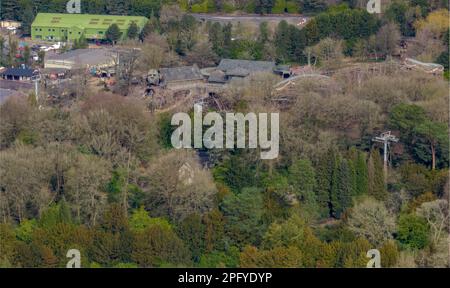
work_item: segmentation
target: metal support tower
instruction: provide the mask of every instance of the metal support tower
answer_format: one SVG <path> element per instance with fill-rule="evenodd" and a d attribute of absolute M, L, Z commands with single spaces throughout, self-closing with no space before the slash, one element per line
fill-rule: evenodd
<path fill-rule="evenodd" d="M 393 142 L 395 143 L 399 141 L 399 139 L 395 136 L 391 134 L 391 131 L 388 131 L 386 132 L 381 133 L 381 135 L 373 138 L 372 141 L 377 142 L 383 143 L 384 145 L 384 150 L 383 148 L 384 155 L 383 160 L 384 158 L 384 177 L 386 182 L 388 174 L 388 150 L 389 142 Z"/>

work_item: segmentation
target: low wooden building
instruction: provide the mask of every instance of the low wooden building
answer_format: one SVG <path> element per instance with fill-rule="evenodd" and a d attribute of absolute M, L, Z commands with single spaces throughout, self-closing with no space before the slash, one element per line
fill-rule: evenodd
<path fill-rule="evenodd" d="M 170 68 L 160 68 L 160 86 L 169 89 L 174 90 L 189 89 L 198 85 L 204 83 L 204 77 L 201 72 L 197 65 L 194 64 L 193 66 L 186 66 Z"/>
<path fill-rule="evenodd" d="M 6 80 L 25 81 L 29 81 L 33 80 L 34 77 L 38 76 L 38 71 L 32 69 L 26 68 L 7 68 L 0 72 L 0 78 Z"/>

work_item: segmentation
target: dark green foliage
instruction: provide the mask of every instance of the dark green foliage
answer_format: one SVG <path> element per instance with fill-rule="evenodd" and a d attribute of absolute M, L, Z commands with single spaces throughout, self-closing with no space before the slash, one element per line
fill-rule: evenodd
<path fill-rule="evenodd" d="M 167 113 L 162 113 L 159 118 L 158 120 L 159 132 L 159 144 L 163 147 L 167 149 L 172 148 L 171 140 L 171 136 L 173 132 L 175 129 L 175 127 L 171 125 L 171 116 Z"/>
<path fill-rule="evenodd" d="M 232 246 L 224 252 L 220 251 L 215 251 L 202 255 L 199 265 L 199 267 L 208 268 L 214 267 L 215 268 L 234 268 L 239 267 L 239 248 L 235 247 L 236 246 Z"/>
<path fill-rule="evenodd" d="M 262 22 L 259 26 L 259 37 L 258 41 L 263 44 L 269 41 L 270 32 L 269 27 L 267 22 Z"/>
<path fill-rule="evenodd" d="M 289 168 L 289 175 L 288 180 L 290 185 L 292 185 L 297 196 L 301 201 L 310 205 L 315 205 L 316 201 L 315 197 L 314 190 L 316 186 L 316 176 L 315 171 L 311 163 L 308 159 L 304 159 L 294 162 Z"/>
<path fill-rule="evenodd" d="M 344 39 L 345 40 L 352 40 L 360 38 L 366 38 L 375 33 L 378 29 L 379 25 L 378 21 L 374 15 L 370 14 L 365 10 L 353 9 L 335 9 L 320 14 L 312 21 L 307 24 L 305 28 L 309 46 L 316 43 L 321 39 L 332 36 Z"/>
<path fill-rule="evenodd" d="M 353 189 L 352 176 L 352 172 L 347 160 L 342 159 L 339 164 L 337 171 L 336 180 L 336 192 L 332 192 L 331 200 L 332 210 L 332 217 L 340 218 L 343 212 L 351 205 L 352 201 Z"/>
<path fill-rule="evenodd" d="M 442 65 L 443 65 L 446 71 L 450 70 L 449 69 L 449 55 L 450 45 L 449 40 L 450 34 L 450 30 L 446 30 L 448 31 L 444 33 L 443 40 L 443 44 L 444 44 L 446 49 L 441 54 L 437 59 L 437 62 Z"/>
<path fill-rule="evenodd" d="M 315 190 L 317 203 L 323 217 L 331 217 L 340 218 L 342 214 L 347 208 L 351 207 L 352 201 L 352 197 L 358 195 L 366 194 L 368 190 L 368 172 L 364 154 L 353 148 L 348 151 L 348 158 L 341 156 L 335 148 L 330 148 L 326 154 L 320 159 L 316 167 L 316 180 L 317 182 Z"/>
<path fill-rule="evenodd" d="M 401 135 L 402 139 L 407 140 L 411 137 L 413 133 L 413 129 L 417 123 L 421 123 L 425 121 L 426 117 L 425 110 L 421 107 L 416 105 L 404 104 L 399 104 L 391 109 L 390 117 L 389 121 L 391 126 L 392 127 L 401 131 L 403 133 Z"/>
<path fill-rule="evenodd" d="M 193 16 L 184 14 L 178 24 L 173 22 L 173 26 L 170 30 L 176 33 L 176 39 L 171 39 L 169 36 L 169 42 L 175 41 L 174 46 L 176 52 L 181 55 L 185 55 L 189 50 L 190 52 L 196 43 L 195 36 L 197 29 L 197 24 L 196 20 Z"/>
<path fill-rule="evenodd" d="M 126 15 L 127 12 L 129 8 L 129 3 L 128 1 L 116 0 L 110 0 L 106 6 L 106 11 L 108 14 L 115 15 Z"/>
<path fill-rule="evenodd" d="M 359 152 L 356 160 L 355 167 L 356 180 L 355 191 L 356 195 L 360 195 L 367 194 L 368 192 L 368 172 L 365 153 L 361 152 Z"/>
<path fill-rule="evenodd" d="M 369 157 L 368 166 L 368 194 L 378 200 L 385 200 L 387 196 L 387 193 L 384 176 L 383 163 L 379 151 L 375 149 L 372 149 Z"/>
<path fill-rule="evenodd" d="M 186 247 L 181 239 L 170 229 L 169 229 L 156 225 L 150 227 L 143 231 L 135 233 L 132 248 L 132 254 L 131 254 L 133 261 L 141 267 L 159 267 L 167 265 L 178 265 L 185 266 L 189 261 L 189 251 Z"/>
<path fill-rule="evenodd" d="M 201 188 L 179 180 L 177 171 L 159 156 L 160 148 L 171 149 L 171 113 L 153 113 L 151 99 L 138 99 L 103 93 L 74 100 L 74 104 L 62 107 L 47 102 L 42 110 L 31 99 L 11 100 L 1 104 L 0 195 L 0 267 L 65 267 L 67 250 L 73 248 L 81 250 L 83 267 L 365 267 L 367 249 L 380 248 L 383 267 L 397 267 L 400 250 L 417 250 L 417 264 L 427 266 L 440 256 L 439 245 L 429 245 L 431 224 L 416 213 L 424 202 L 441 201 L 448 191 L 448 127 L 434 111 L 441 111 L 441 79 L 414 75 L 417 85 L 385 97 L 359 96 L 360 88 L 373 89 L 367 79 L 380 72 L 373 80 L 388 78 L 392 72 L 388 63 L 377 63 L 384 69 L 372 69 L 373 63 L 364 63 L 369 69 L 361 69 L 359 60 L 369 60 L 380 37 L 372 37 L 385 23 L 396 22 L 404 36 L 414 36 L 416 21 L 439 8 L 446 7 L 446 3 L 424 0 L 394 1 L 383 15 L 369 15 L 357 0 L 341 1 L 349 5 L 327 5 L 334 1 L 316 0 L 256 0 L 237 6 L 241 1 L 201 0 L 197 1 L 178 1 L 187 11 L 226 12 L 244 9 L 250 13 L 301 12 L 311 16 L 307 25 L 302 27 L 281 21 L 276 28 L 262 22 L 257 33 L 251 34 L 244 25 L 206 23 L 204 28 L 188 13 L 165 10 L 164 20 L 159 18 L 161 5 L 172 5 L 175 1 L 141 0 L 124 1 L 84 0 L 82 4 L 83 13 L 98 14 L 141 15 L 151 19 L 142 32 L 132 23 L 125 36 L 113 24 L 108 30 L 108 39 L 113 44 L 124 37 L 143 40 L 152 33 L 145 43 L 161 45 L 155 52 L 168 57 L 161 62 L 161 67 L 194 64 L 206 52 L 225 58 L 277 61 L 295 66 L 305 63 L 309 49 L 325 38 L 343 43 L 345 55 L 361 54 L 360 59 L 345 57 L 345 71 L 337 71 L 332 81 L 311 79 L 290 84 L 275 93 L 289 101 L 282 114 L 281 156 L 275 161 L 260 160 L 259 149 L 207 150 L 210 169 L 197 167 L 194 173 L 203 173 L 193 181 L 208 179 Z M 350 230 L 347 215 L 358 217 L 351 208 L 353 200 L 371 199 L 366 194 L 384 202 L 398 220 L 393 241 L 381 241 L 379 247 L 371 247 L 368 241 Z M 60 0 L 1 1 L 2 18 L 22 21 L 25 34 L 37 12 L 66 12 Z M 251 89 L 231 89 L 229 94 L 213 97 L 228 108 L 243 112 L 248 109 L 277 108 L 269 98 L 251 94 L 267 87 L 255 87 L 254 79 L 250 77 L 243 81 Z M 0 61 L 3 66 L 27 64 L 31 51 L 27 48 L 19 49 L 19 42 L 2 37 Z M 392 163 L 385 180 L 380 147 L 370 141 L 377 131 L 392 130 L 401 140 L 390 148 Z M 186 205 L 191 196 L 179 197 L 211 185 L 212 193 Z M 448 70 L 448 50 L 435 59 Z M 153 218 L 148 215 L 174 215 L 178 206 L 183 217 Z M 72 44 L 75 49 L 87 47 L 87 41 L 83 37 Z M 449 46 L 447 33 L 433 41 Z M 400 71 L 398 76 L 408 80 L 411 71 Z M 133 76 L 120 72 L 120 84 Z M 207 197 L 209 203 L 192 215 Z M 357 84 L 353 83 L 353 65 L 357 71 Z M 424 51 L 438 46 L 416 46 Z M 147 68 L 138 66 L 135 72 L 144 73 Z M 424 81 L 425 92 L 415 90 Z M 139 59 L 123 54 L 121 59 Z"/>
<path fill-rule="evenodd" d="M 356 237 L 355 236 L 353 232 L 348 229 L 345 225 L 341 224 L 342 225 L 333 225 L 322 227 L 324 228 L 317 229 L 316 233 L 318 237 L 320 240 L 328 243 L 334 241 L 349 242 L 354 241 Z"/>
<path fill-rule="evenodd" d="M 160 24 L 157 18 L 155 17 L 150 17 L 149 21 L 146 24 L 143 28 L 140 34 L 139 33 L 139 38 L 140 40 L 144 40 L 149 34 L 153 32 L 157 32 L 161 30 Z"/>
<path fill-rule="evenodd" d="M 397 239 L 403 247 L 411 249 L 421 249 L 425 247 L 429 242 L 429 227 L 425 219 L 411 214 L 407 215 L 402 215 L 399 220 L 398 225 L 398 234 Z"/>
<path fill-rule="evenodd" d="M 19 18 L 20 10 L 20 5 L 19 1 L 15 0 L 4 0 L 2 1 L 1 2 L 1 8 L 0 6 L 1 12 L 1 20 L 6 19 L 10 20 L 13 19 L 17 19 Z"/>
<path fill-rule="evenodd" d="M 196 263 L 200 261 L 201 256 L 205 250 L 205 226 L 202 222 L 202 218 L 196 214 L 192 214 L 184 219 L 178 226 L 177 233 L 184 243 L 188 246 L 192 256 L 192 260 Z"/>
<path fill-rule="evenodd" d="M 391 21 L 395 22 L 399 25 L 402 35 L 412 37 L 410 36 L 415 36 L 415 31 L 414 22 L 418 19 L 414 12 L 414 8 L 408 6 L 407 2 L 399 1 L 395 1 L 390 5 L 386 11 L 386 18 Z"/>
<path fill-rule="evenodd" d="M 303 29 L 301 30 L 294 26 L 289 24 L 285 21 L 281 21 L 278 25 L 275 33 L 275 37 L 274 41 L 276 49 L 278 62 L 304 62 L 304 57 L 303 50 L 305 47 L 307 42 L 305 32 Z"/>
<path fill-rule="evenodd" d="M 275 1 L 276 0 L 255 0 L 255 13 L 260 14 L 270 14 L 274 5 Z"/>
<path fill-rule="evenodd" d="M 255 173 L 255 168 L 253 163 L 249 161 L 243 161 L 242 157 L 246 157 L 246 153 L 242 151 L 238 151 L 234 154 L 230 155 L 228 159 L 225 159 L 221 165 L 216 167 L 213 172 L 214 177 L 216 180 L 225 184 L 235 192 L 239 191 L 245 187 L 257 187 L 259 183 L 259 177 Z"/>
<path fill-rule="evenodd" d="M 389 123 L 391 127 L 400 131 L 400 138 L 407 146 L 408 152 L 419 162 L 428 165 L 433 169 L 437 167 L 448 167 L 448 125 L 430 120 L 422 107 L 412 104 L 399 104 L 392 109 L 390 114 Z"/>
<path fill-rule="evenodd" d="M 258 244 L 265 229 L 262 222 L 263 204 L 262 194 L 257 188 L 244 188 L 240 194 L 230 194 L 226 196 L 220 206 L 226 220 L 225 230 L 229 241 L 239 247 L 242 247 L 248 244 Z"/>
<path fill-rule="evenodd" d="M 143 201 L 144 196 L 142 191 L 136 184 L 128 183 L 127 185 L 127 173 L 126 169 L 122 168 L 117 168 L 112 172 L 112 176 L 110 182 L 106 185 L 106 190 L 108 193 L 108 203 L 120 203 L 123 199 L 123 194 L 126 190 L 128 197 L 128 203 L 129 207 L 133 208 L 137 208 L 141 206 Z"/>
<path fill-rule="evenodd" d="M 106 38 L 111 44 L 115 44 L 121 37 L 122 32 L 120 30 L 117 24 L 113 23 L 115 24 L 110 25 L 108 29 L 106 30 L 105 34 Z"/>
<path fill-rule="evenodd" d="M 223 26 L 220 23 L 216 22 L 211 25 L 208 32 L 209 34 L 209 40 L 212 44 L 212 48 L 215 53 L 219 56 L 226 58 L 232 53 L 230 52 L 231 46 L 231 34 L 232 26 L 230 23 Z"/>
<path fill-rule="evenodd" d="M 305 1 L 301 1 L 301 11 L 304 12 L 319 12 L 325 10 L 327 6 L 326 3 L 326 1 L 322 0 L 303 0 Z"/>
<path fill-rule="evenodd" d="M 71 215 L 70 210 L 65 201 L 61 200 L 58 204 L 51 205 L 47 210 L 42 213 L 41 217 L 38 222 L 38 226 L 42 228 L 48 228 L 53 226 L 59 223 L 67 223 L 67 224 L 71 223 Z"/>
<path fill-rule="evenodd" d="M 128 39 L 134 39 L 138 37 L 139 29 L 136 23 L 134 22 L 132 22 L 129 27 L 127 31 L 127 35 Z"/>
<path fill-rule="evenodd" d="M 323 156 L 318 165 L 317 172 L 317 187 L 316 191 L 317 197 L 317 201 L 320 208 L 323 216 L 331 216 L 331 199 L 332 195 L 337 199 L 336 190 L 336 181 L 338 162 L 338 157 L 337 152 L 333 149 L 329 149 L 327 153 Z"/>
<path fill-rule="evenodd" d="M 444 193 L 446 178 L 447 176 L 444 171 L 433 171 L 428 169 L 424 166 L 413 163 L 406 163 L 400 168 L 401 182 L 402 186 L 408 193 L 412 197 L 417 197 L 427 192 L 431 192 L 435 195 L 442 196 Z"/>
<path fill-rule="evenodd" d="M 112 204 L 103 216 L 99 231 L 95 236 L 99 240 L 104 242 L 108 249 L 106 254 L 101 254 L 102 248 L 100 245 L 95 245 L 95 238 L 94 240 L 94 244 L 100 254 L 105 260 L 110 258 L 108 264 L 120 262 L 125 262 L 130 261 L 131 247 L 133 241 L 132 234 L 129 228 L 127 214 L 125 214 L 123 207 L 118 204 Z"/>
<path fill-rule="evenodd" d="M 74 40 L 72 48 L 75 49 L 84 49 L 88 47 L 88 43 L 86 38 L 85 38 L 83 34 L 79 39 L 76 39 Z"/>

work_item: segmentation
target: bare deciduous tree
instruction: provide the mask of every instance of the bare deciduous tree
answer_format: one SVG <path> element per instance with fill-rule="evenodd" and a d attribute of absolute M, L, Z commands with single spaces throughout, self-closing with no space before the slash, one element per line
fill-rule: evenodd
<path fill-rule="evenodd" d="M 427 222 L 431 230 L 431 239 L 433 244 L 436 245 L 438 244 L 442 237 L 448 236 L 448 222 L 450 218 L 449 212 L 448 201 L 440 199 L 430 202 L 426 202 L 421 205 L 416 211 L 417 214 L 427 220 Z"/>
<path fill-rule="evenodd" d="M 366 198 L 361 202 L 356 204 L 352 210 L 348 220 L 349 229 L 357 234 L 366 238 L 372 243 L 376 245 L 380 245 L 385 241 L 393 238 L 392 234 L 395 230 L 395 222 L 394 218 L 385 207 L 383 203 L 371 198 Z"/>
<path fill-rule="evenodd" d="M 193 152 L 183 151 L 172 151 L 160 157 L 152 163 L 146 171 L 141 179 L 140 184 L 146 195 L 146 207 L 150 212 L 156 216 L 166 216 L 175 220 L 180 220 L 189 215 L 195 213 L 201 214 L 210 210 L 213 204 L 216 192 L 216 188 L 209 171 L 202 168 L 197 157 Z"/>
<path fill-rule="evenodd" d="M 75 213 L 78 221 L 86 223 L 92 226 L 95 226 L 99 216 L 106 204 L 106 194 L 104 190 L 110 177 L 110 164 L 104 160 L 94 156 L 90 156 L 79 154 L 76 158 L 74 164 L 69 170 L 67 174 L 66 193 L 67 199 Z"/>
<path fill-rule="evenodd" d="M 0 176 L 2 188 L 0 191 L 0 214 L 4 222 L 10 219 L 21 221 L 30 217 L 35 217 L 50 204 L 55 196 L 50 193 L 49 189 L 52 173 L 51 160 L 47 152 L 41 148 L 33 148 L 19 144 L 15 147 L 8 150 L 0 152 Z"/>

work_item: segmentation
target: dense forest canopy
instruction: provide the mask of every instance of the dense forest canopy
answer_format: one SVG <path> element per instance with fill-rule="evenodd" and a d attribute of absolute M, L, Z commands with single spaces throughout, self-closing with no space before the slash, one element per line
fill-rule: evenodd
<path fill-rule="evenodd" d="M 312 68 L 328 76 L 317 78 L 301 78 L 280 92 L 272 87 L 281 80 L 273 74 L 259 73 L 232 82 L 220 96 L 223 109 L 211 108 L 221 114 L 229 112 L 280 112 L 280 156 L 273 160 L 261 160 L 255 149 L 222 149 L 205 151 L 209 167 L 204 169 L 197 150 L 176 150 L 170 144 L 172 114 L 181 111 L 149 109 L 147 99 L 133 96 L 129 83 L 130 75 L 119 74 L 116 86 L 111 90 L 80 84 L 69 95 L 76 95 L 69 102 L 40 105 L 32 93 L 27 97 L 11 97 L 0 108 L 0 267 L 65 267 L 67 250 L 79 249 L 84 267 L 366 267 L 368 249 L 380 249 L 382 267 L 448 267 L 449 206 L 448 67 L 449 30 L 447 1 L 390 1 L 381 15 L 370 14 L 361 7 L 363 1 L 282 0 L 270 1 L 159 1 L 154 0 L 112 1 L 83 1 L 85 13 L 142 15 L 151 19 L 140 36 L 130 30 L 135 39 L 116 44 L 120 47 L 139 47 L 141 54 L 128 56 L 136 73 L 147 73 L 149 69 L 196 64 L 202 68 L 214 66 L 223 58 L 266 60 Z M 187 12 L 232 12 L 237 10 L 260 13 L 309 13 L 314 17 L 302 28 L 284 21 L 272 26 L 267 23 L 254 26 L 241 24 L 199 23 Z M 2 18 L 21 20 L 28 26 L 37 12 L 63 12 L 63 1 L 21 1 L 2 1 Z M 446 69 L 445 76 L 402 68 L 397 60 L 400 39 L 414 39 L 408 47 L 410 56 L 425 62 L 442 63 Z M 399 138 L 399 143 L 391 143 L 387 171 L 383 167 L 383 146 L 371 139 L 388 130 Z M 22 60 L 2 53 L 2 64 L 20 64 Z M 183 112 L 192 113 L 192 108 L 181 105 Z"/>

